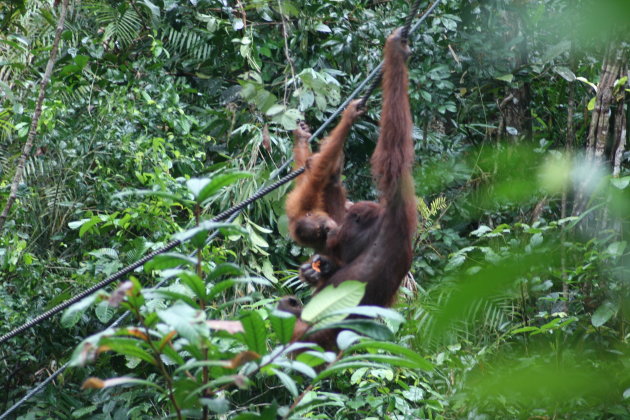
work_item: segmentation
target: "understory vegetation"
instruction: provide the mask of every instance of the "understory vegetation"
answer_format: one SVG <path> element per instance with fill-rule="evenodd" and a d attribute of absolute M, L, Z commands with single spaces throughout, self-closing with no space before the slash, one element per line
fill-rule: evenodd
<path fill-rule="evenodd" d="M 299 418 L 370 419 L 630 419 L 630 251 L 625 233 L 630 219 L 630 155 L 628 151 L 630 5 L 621 0 L 443 0 L 410 37 L 409 84 L 416 158 L 414 174 L 419 220 L 412 268 L 392 309 L 358 307 L 364 284 L 352 281 L 311 298 L 311 290 L 297 278 L 298 268 L 313 253 L 290 240 L 283 203 L 292 183 L 280 186 L 227 220 L 210 220 L 289 172 L 295 122 L 303 118 L 314 131 L 323 124 L 381 61 L 384 38 L 404 23 L 413 2 L 402 0 L 325 1 L 321 0 L 6 0 L 0 8 L 0 337 L 174 240 L 183 242 L 55 316 L 0 343 L 0 418 L 150 419 L 154 418 L 253 419 Z M 352 201 L 376 198 L 368 162 L 379 134 L 380 90 L 375 91 L 345 144 L 344 184 Z M 294 294 L 306 304 L 302 318 L 316 328 L 339 326 L 338 353 L 291 341 L 296 318 L 275 309 L 280 297 Z M 14 407 L 24 396 L 60 369 L 52 381 Z M 417 19 L 431 4 L 421 1 Z"/>

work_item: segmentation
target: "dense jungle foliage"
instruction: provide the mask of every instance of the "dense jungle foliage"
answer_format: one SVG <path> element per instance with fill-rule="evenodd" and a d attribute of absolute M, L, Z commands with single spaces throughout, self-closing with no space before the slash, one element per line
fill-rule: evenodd
<path fill-rule="evenodd" d="M 354 419 L 630 418 L 630 258 L 625 231 L 630 221 L 630 155 L 625 149 L 628 133 L 630 6 L 626 0 L 443 0 L 411 36 L 410 87 L 416 158 L 414 172 L 419 218 L 412 268 L 394 308 L 361 310 L 362 283 L 348 282 L 311 300 L 311 291 L 297 279 L 297 268 L 312 254 L 289 239 L 283 205 L 289 183 L 254 202 L 232 220 L 214 223 L 208 220 L 286 174 L 284 165 L 292 156 L 292 128 L 303 118 L 314 130 L 327 120 L 380 62 L 385 37 L 406 21 L 410 0 L 7 0 L 0 2 L 0 336 L 7 333 L 177 238 L 185 242 L 72 307 L 0 343 L 0 418 L 109 419 L 196 418 L 238 419 L 315 418 Z M 379 131 L 380 93 L 377 89 L 347 140 L 344 181 L 352 201 L 376 198 L 368 162 Z M 339 354 L 289 342 L 296 318 L 275 310 L 278 299 L 290 293 L 308 302 L 303 318 L 320 326 L 332 323 L 349 328 L 338 337 Z M 344 321 L 349 312 L 369 317 Z M 431 3 L 421 2 L 416 21 Z"/>

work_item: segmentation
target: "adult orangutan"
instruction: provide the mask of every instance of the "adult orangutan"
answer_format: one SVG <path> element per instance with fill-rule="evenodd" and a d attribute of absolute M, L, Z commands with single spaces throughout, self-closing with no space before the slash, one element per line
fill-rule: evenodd
<path fill-rule="evenodd" d="M 383 89 L 383 100 L 379 138 L 371 160 L 372 172 L 379 191 L 379 202 L 357 202 L 350 207 L 339 225 L 329 232 L 325 248 L 319 258 L 331 269 L 318 273 L 316 294 L 327 285 L 337 285 L 348 280 L 358 280 L 366 283 L 366 289 L 361 305 L 392 306 L 399 286 L 410 268 L 412 260 L 412 238 L 417 226 L 416 200 L 411 169 L 415 158 L 412 137 L 412 122 L 407 91 L 408 79 L 406 60 L 409 54 L 409 49 L 398 28 L 387 40 L 384 48 Z M 329 348 L 336 334 L 330 331 L 320 331 L 307 338 Z M 284 298 L 278 307 L 296 314 L 300 313 L 299 305 Z"/>

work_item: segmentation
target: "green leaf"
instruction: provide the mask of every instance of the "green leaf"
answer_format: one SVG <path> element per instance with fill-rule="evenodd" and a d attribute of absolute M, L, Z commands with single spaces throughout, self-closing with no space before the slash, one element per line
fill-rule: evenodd
<path fill-rule="evenodd" d="M 116 312 L 114 308 L 110 306 L 108 301 L 105 300 L 98 303 L 95 309 L 95 313 L 99 321 L 104 324 L 108 323 Z"/>
<path fill-rule="evenodd" d="M 87 309 L 96 299 L 98 295 L 97 294 L 93 294 L 72 305 L 65 310 L 62 316 L 61 321 L 61 325 L 65 328 L 69 328 L 75 325 L 80 319 L 83 314 Z"/>
<path fill-rule="evenodd" d="M 371 362 L 367 361 L 353 360 L 355 361 L 347 362 L 343 361 L 332 365 L 323 371 L 319 373 L 317 377 L 313 379 L 312 384 L 316 383 L 326 378 L 339 371 L 349 369 L 367 368 L 370 369 L 379 369 L 386 368 L 386 365 Z"/>
<path fill-rule="evenodd" d="M 265 115 L 272 117 L 281 114 L 285 109 L 284 105 L 276 104 L 268 108 L 265 113 L 267 114 Z"/>
<path fill-rule="evenodd" d="M 365 283 L 357 281 L 346 281 L 336 287 L 328 286 L 315 296 L 311 300 L 303 309 L 302 314 L 302 320 L 313 323 L 323 318 L 332 313 L 348 307 L 357 306 L 363 297 L 365 290 Z M 341 315 L 327 319 L 327 322 L 332 322 L 343 319 L 345 315 Z"/>
<path fill-rule="evenodd" d="M 283 344 L 287 344 L 291 340 L 295 323 L 296 321 L 296 317 L 288 312 L 280 311 L 275 311 L 270 314 L 269 318 L 273 329 L 279 341 Z"/>
<path fill-rule="evenodd" d="M 293 360 L 285 359 L 276 359 L 274 362 L 275 365 L 301 373 L 308 377 L 313 378 L 317 376 L 317 374 L 313 368 L 305 363 Z"/>
<path fill-rule="evenodd" d="M 602 326 L 614 316 L 618 309 L 617 305 L 609 301 L 606 301 L 594 312 L 591 318 L 591 322 L 593 326 L 598 327 Z"/>
<path fill-rule="evenodd" d="M 551 46 L 546 50 L 541 59 L 542 63 L 545 64 L 562 54 L 569 51 L 571 48 L 572 41 L 568 40 L 562 40 L 556 44 Z"/>
<path fill-rule="evenodd" d="M 278 378 L 292 395 L 297 398 L 298 392 L 297 385 L 290 376 L 283 372 L 279 370 L 271 368 L 271 370 Z"/>
<path fill-rule="evenodd" d="M 394 354 L 400 357 L 404 357 L 412 361 L 416 364 L 417 368 L 425 370 L 434 370 L 434 365 L 412 350 L 394 343 L 379 341 L 364 341 L 352 346 L 348 350 L 348 352 L 366 349 L 369 350 L 384 350 Z"/>
<path fill-rule="evenodd" d="M 200 194 L 204 187 L 210 183 L 210 179 L 208 178 L 192 178 L 188 180 L 187 179 L 186 184 L 187 188 L 192 192 L 195 197 L 196 197 Z"/>
<path fill-rule="evenodd" d="M 420 402 L 424 399 L 425 391 L 423 388 L 415 386 L 411 386 L 408 390 L 403 391 L 402 394 L 406 399 L 412 402 Z"/>
<path fill-rule="evenodd" d="M 498 80 L 504 81 L 510 83 L 513 81 L 514 77 L 512 74 L 507 74 L 495 77 Z"/>
<path fill-rule="evenodd" d="M 73 230 L 75 230 L 82 226 L 84 224 L 93 219 L 91 218 L 85 218 L 87 219 L 82 219 L 78 221 L 69 222 L 68 225 L 69 228 Z"/>
<path fill-rule="evenodd" d="M 195 296 L 205 302 L 206 294 L 206 289 L 205 284 L 201 278 L 197 275 L 190 272 L 184 271 L 180 273 L 179 272 L 178 276 L 181 282 L 185 285 L 193 292 Z"/>
<path fill-rule="evenodd" d="M 580 81 L 588 85 L 596 92 L 598 90 L 596 85 L 585 78 L 583 77 L 576 77 L 576 80 Z"/>
<path fill-rule="evenodd" d="M 344 363 L 351 363 L 355 361 L 359 361 L 366 360 L 374 362 L 383 363 L 390 366 L 400 367 L 412 369 L 425 369 L 425 367 L 428 362 L 424 361 L 425 363 L 419 365 L 413 360 L 401 357 L 383 354 L 379 354 L 363 353 L 363 354 L 346 357 L 343 360 Z M 432 369 L 432 365 L 429 363 L 430 368 L 426 370 Z"/>
<path fill-rule="evenodd" d="M 290 16 L 298 16 L 300 12 L 299 11 L 298 7 L 296 7 L 293 3 L 293 2 L 286 0 L 281 0 L 279 3 L 281 12 L 285 15 Z"/>
<path fill-rule="evenodd" d="M 332 363 L 336 357 L 334 353 L 330 352 L 322 352 L 311 350 L 299 354 L 296 358 L 299 361 L 309 366 L 314 367 L 321 365 L 324 363 Z"/>
<path fill-rule="evenodd" d="M 332 32 L 329 26 L 321 22 L 316 25 L 315 30 L 319 32 L 327 33 L 331 33 Z"/>
<path fill-rule="evenodd" d="M 182 302 L 177 302 L 171 307 L 161 311 L 157 311 L 157 316 L 164 322 L 177 332 L 181 336 L 185 338 L 194 345 L 199 345 L 202 335 L 207 335 L 207 330 L 205 326 L 205 315 L 203 311 L 197 310 Z"/>
<path fill-rule="evenodd" d="M 148 290 L 144 291 L 144 295 L 147 299 L 158 298 L 167 298 L 173 301 L 180 301 L 185 303 L 191 307 L 196 310 L 199 309 L 199 305 L 197 304 L 196 300 L 192 298 L 188 294 L 182 293 L 179 291 L 169 290 L 172 286 L 167 287 L 153 290 Z M 190 292 L 187 288 L 186 292 Z"/>
<path fill-rule="evenodd" d="M 101 218 L 97 216 L 95 216 L 90 219 L 81 225 L 79 232 L 79 237 L 83 237 L 83 235 L 93 227 L 102 222 Z"/>
<path fill-rule="evenodd" d="M 315 328 L 311 329 L 308 333 L 313 333 L 320 330 L 332 328 L 349 329 L 356 331 L 369 337 L 378 340 L 393 340 L 394 336 L 391 330 L 386 326 L 372 320 L 360 319 L 347 319 L 342 321 L 331 323 L 326 322 L 318 323 Z"/>
<path fill-rule="evenodd" d="M 606 253 L 613 257 L 621 257 L 623 254 L 627 245 L 627 241 L 618 241 L 611 243 L 608 247 L 607 246 Z"/>
<path fill-rule="evenodd" d="M 157 389 L 164 393 L 167 391 L 152 381 L 139 379 L 130 377 L 118 377 L 104 380 L 99 388 L 99 389 L 103 389 L 123 385 L 143 385 Z"/>
<path fill-rule="evenodd" d="M 226 280 L 216 284 L 209 292 L 208 295 L 208 300 L 212 300 L 215 297 L 220 293 L 224 291 L 238 283 L 235 279 L 229 279 L 231 280 Z"/>
<path fill-rule="evenodd" d="M 252 177 L 252 174 L 248 172 L 236 171 L 238 172 L 233 172 L 222 174 L 217 175 L 212 178 L 209 183 L 206 184 L 196 196 L 197 202 L 203 202 L 211 196 L 215 194 L 218 190 L 224 187 L 232 184 L 236 182 L 237 180 Z"/>
<path fill-rule="evenodd" d="M 114 198 L 121 198 L 129 195 L 146 196 L 154 196 L 160 198 L 165 198 L 181 204 L 188 208 L 192 207 L 195 203 L 192 201 L 178 195 L 162 191 L 140 190 L 134 190 L 130 191 L 125 191 L 114 194 Z"/>
<path fill-rule="evenodd" d="M 243 272 L 237 265 L 230 263 L 223 263 L 216 266 L 206 277 L 206 281 L 213 281 L 219 277 L 228 276 L 226 275 L 238 276 L 243 274 Z"/>
<path fill-rule="evenodd" d="M 304 111 L 308 109 L 313 105 L 315 98 L 314 93 L 310 90 L 301 90 L 298 95 L 299 103 L 299 110 Z"/>
<path fill-rule="evenodd" d="M 345 350 L 353 344 L 361 339 L 361 336 L 350 330 L 342 330 L 337 336 L 337 345 L 340 350 Z"/>
<path fill-rule="evenodd" d="M 218 414 L 222 414 L 226 413 L 229 409 L 230 405 L 229 401 L 224 398 L 218 398 L 213 399 L 207 398 L 201 398 L 200 400 L 201 404 L 209 408 L 213 412 Z"/>
<path fill-rule="evenodd" d="M 560 66 L 555 66 L 553 69 L 556 73 L 569 82 L 572 82 L 576 80 L 576 76 L 575 75 L 569 68 Z"/>
<path fill-rule="evenodd" d="M 349 315 L 359 315 L 368 317 L 372 318 L 381 317 L 390 320 L 394 322 L 401 323 L 405 321 L 404 317 L 393 309 L 380 307 L 378 306 L 362 305 L 348 308 L 344 308 L 334 312 L 330 315 L 336 315 L 340 314 Z"/>
<path fill-rule="evenodd" d="M 587 110 L 591 111 L 594 110 L 596 103 L 596 97 L 594 97 L 588 102 L 587 106 Z"/>
<path fill-rule="evenodd" d="M 267 353 L 266 340 L 267 336 L 266 331 L 265 324 L 260 315 L 257 311 L 247 311 L 240 318 L 240 320 L 244 330 L 243 336 L 248 349 L 262 355 Z"/>
<path fill-rule="evenodd" d="M 145 272 L 150 272 L 156 270 L 163 270 L 176 267 L 183 265 L 186 266 L 195 267 L 197 263 L 197 259 L 193 257 L 189 257 L 183 254 L 179 253 L 165 253 L 156 256 L 149 261 L 144 265 Z"/>
<path fill-rule="evenodd" d="M 283 112 L 277 114 L 272 117 L 273 121 L 281 124 L 285 130 L 294 130 L 297 126 L 297 121 L 303 119 L 303 114 L 299 110 L 295 109 L 288 109 Z"/>
<path fill-rule="evenodd" d="M 198 226 L 176 234 L 173 238 L 184 242 L 200 234 L 213 230 L 219 229 L 223 229 L 236 232 L 242 234 L 246 232 L 243 228 L 235 224 L 231 223 L 204 221 Z"/>
<path fill-rule="evenodd" d="M 537 327 L 533 326 L 525 326 L 527 327 L 518 328 L 512 331 L 511 330 L 511 334 L 518 334 L 528 332 L 536 331 L 540 331 L 541 330 Z"/>
<path fill-rule="evenodd" d="M 156 363 L 154 357 L 147 351 L 142 348 L 143 342 L 139 340 L 120 336 L 113 336 L 109 337 L 104 337 L 99 340 L 99 346 L 105 347 L 119 354 L 138 358 L 148 363 L 155 365 Z"/>
<path fill-rule="evenodd" d="M 630 176 L 624 176 L 626 177 L 616 178 L 610 178 L 610 181 L 613 186 L 621 190 L 623 190 L 628 187 L 629 184 L 630 186 Z"/>
<path fill-rule="evenodd" d="M 250 229 L 248 233 L 249 235 L 249 239 L 251 240 L 252 244 L 260 248 L 268 248 L 269 244 L 259 235 L 252 229 Z"/>

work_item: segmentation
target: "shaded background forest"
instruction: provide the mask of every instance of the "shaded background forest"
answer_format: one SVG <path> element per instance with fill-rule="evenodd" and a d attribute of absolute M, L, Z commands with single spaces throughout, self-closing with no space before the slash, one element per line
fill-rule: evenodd
<path fill-rule="evenodd" d="M 546 0 L 444 0 L 411 38 L 410 91 L 416 149 L 415 179 L 420 222 L 411 277 L 402 288 L 396 309 L 407 322 L 387 321 L 395 335 L 388 340 L 433 364 L 433 370 L 405 352 L 418 366 L 395 359 L 357 359 L 308 388 L 310 371 L 280 365 L 246 374 L 250 361 L 234 368 L 250 379 L 249 387 L 219 387 L 191 402 L 183 397 L 193 386 L 187 381 L 169 381 L 165 370 L 122 347 L 83 367 L 73 367 L 19 409 L 24 418 L 151 418 L 184 413 L 192 417 L 275 418 L 277 412 L 292 418 L 628 418 L 630 391 L 628 248 L 625 230 L 630 208 L 628 161 L 628 52 L 630 9 L 626 1 Z M 71 0 L 33 145 L 0 235 L 0 335 L 5 333 L 165 244 L 175 235 L 245 199 L 270 180 L 292 152 L 291 130 L 300 117 L 316 129 L 378 64 L 385 36 L 403 23 L 410 8 L 407 1 L 238 0 L 230 1 Z M 234 220 L 238 228 L 225 231 L 209 244 L 187 243 L 172 260 L 179 264 L 195 249 L 191 272 L 210 285 L 234 275 L 262 280 L 238 283 L 208 304 L 188 303 L 212 319 L 255 319 L 273 330 L 258 349 L 264 353 L 282 341 L 271 315 L 278 297 L 294 292 L 308 302 L 310 292 L 296 280 L 296 269 L 310 254 L 289 240 L 283 206 L 288 184 L 251 205 Z M 51 50 L 63 1 L 11 0 L 0 3 L 0 204 L 5 208 L 34 113 L 39 87 Z M 105 329 L 123 310 L 97 302 L 37 326 L 0 346 L 0 414 L 69 359 L 84 337 Z M 375 198 L 367 163 L 378 134 L 379 92 L 368 103 L 368 112 L 354 127 L 346 146 L 345 181 L 351 200 Z M 254 344 L 225 333 L 173 345 L 183 360 L 230 360 Z M 235 170 L 252 173 L 202 200 L 189 179 L 220 176 Z M 89 376 L 143 378 L 163 386 L 80 390 Z M 185 293 L 172 287 L 151 305 L 136 301 L 148 320 L 153 310 L 167 326 L 166 308 L 181 308 Z M 130 276 L 137 290 L 153 285 L 177 264 L 165 259 Z M 204 385 L 231 372 L 203 369 L 198 372 Z M 298 394 L 306 398 L 289 411 Z M 216 270 L 229 262 L 234 271 Z M 371 353 L 387 350 L 374 343 Z M 180 275 L 172 284 L 187 284 Z"/>

